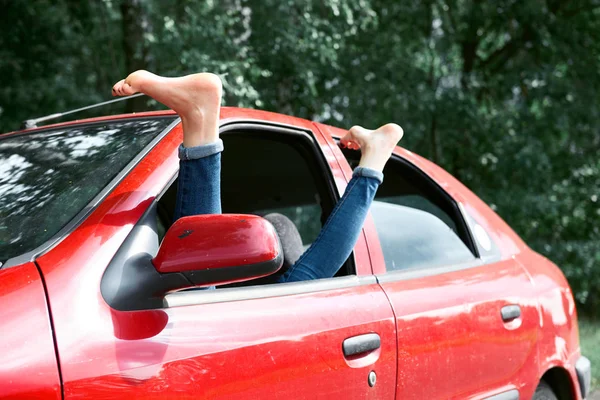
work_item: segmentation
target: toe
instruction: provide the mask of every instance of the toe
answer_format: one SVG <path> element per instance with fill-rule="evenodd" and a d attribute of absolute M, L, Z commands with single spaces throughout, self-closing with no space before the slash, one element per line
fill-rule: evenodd
<path fill-rule="evenodd" d="M 349 149 L 358 149 L 366 143 L 369 139 L 369 131 L 363 127 L 357 126 L 353 126 L 346 134 L 341 140 L 341 143 L 347 145 Z"/>
<path fill-rule="evenodd" d="M 340 139 L 340 145 L 344 148 L 351 148 L 350 145 L 351 144 L 350 140 L 350 136 L 351 135 L 347 134 L 345 136 Z"/>
<path fill-rule="evenodd" d="M 127 82 L 123 83 L 121 90 L 123 93 L 123 95 L 131 95 L 135 93 L 135 91 Z"/>
<path fill-rule="evenodd" d="M 114 96 L 121 96 L 123 95 L 122 91 L 122 87 L 124 83 L 124 80 L 119 80 L 113 87 L 112 92 Z"/>

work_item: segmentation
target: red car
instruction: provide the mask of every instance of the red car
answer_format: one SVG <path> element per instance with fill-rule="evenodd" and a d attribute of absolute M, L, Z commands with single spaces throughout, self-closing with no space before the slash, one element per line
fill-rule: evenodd
<path fill-rule="evenodd" d="M 224 107 L 221 114 L 221 133 L 226 149 L 223 154 L 222 199 L 224 212 L 237 214 L 190 218 L 172 225 L 178 167 L 177 148 L 182 139 L 181 121 L 171 112 L 144 113 L 76 121 L 0 135 L 0 397 L 47 399 L 316 399 L 584 399 L 590 387 L 590 362 L 580 354 L 576 311 L 572 293 L 560 269 L 531 249 L 482 201 L 443 169 L 399 146 L 385 169 L 385 178 L 352 255 L 335 278 L 277 285 L 267 278 L 254 279 L 274 271 L 281 263 L 281 246 L 272 227 L 261 218 L 239 215 L 278 212 L 294 220 L 306 247 L 312 242 L 345 188 L 359 155 L 336 145 L 344 130 L 275 113 Z M 215 283 L 218 290 L 199 290 L 191 286 Z M 194 229 L 201 233 L 193 244 L 184 240 Z"/>

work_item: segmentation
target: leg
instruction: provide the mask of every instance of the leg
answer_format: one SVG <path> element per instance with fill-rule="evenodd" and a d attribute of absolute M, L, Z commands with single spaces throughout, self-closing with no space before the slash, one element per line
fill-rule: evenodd
<path fill-rule="evenodd" d="M 369 131 L 359 127 L 353 127 L 341 141 L 341 145 L 354 149 L 362 149 L 361 161 L 355 170 L 343 196 L 335 207 L 314 243 L 309 248 L 287 272 L 279 278 L 279 282 L 289 282 L 333 277 L 349 256 L 361 232 L 363 224 L 378 187 L 383 180 L 383 169 L 393 150 L 398 141 L 402 138 L 403 132 L 399 126 L 392 124 L 388 124 L 374 131 Z"/>
<path fill-rule="evenodd" d="M 113 95 L 120 96 L 142 92 L 171 108 L 181 116 L 183 127 L 183 143 L 179 148 L 180 168 L 175 215 L 174 219 L 191 215 L 221 213 L 220 194 L 220 153 L 224 147 L 218 136 L 218 127 L 222 87 L 220 79 L 216 75 L 205 73 L 195 74 L 177 78 L 169 78 L 161 77 L 145 71 L 136 71 L 113 86 Z"/>
<path fill-rule="evenodd" d="M 222 141 L 211 144 L 187 148 L 180 146 L 179 150 L 180 164 L 174 221 L 182 217 L 194 215 L 209 214 L 221 214 L 220 182 L 221 162 Z M 198 154 L 193 154 L 195 150 Z"/>

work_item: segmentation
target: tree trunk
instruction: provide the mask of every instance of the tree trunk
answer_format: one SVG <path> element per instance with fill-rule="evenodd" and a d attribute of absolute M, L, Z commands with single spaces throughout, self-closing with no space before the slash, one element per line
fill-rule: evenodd
<path fill-rule="evenodd" d="M 121 4 L 123 39 L 122 43 L 125 57 L 126 75 L 138 69 L 147 69 L 148 65 L 148 52 L 145 44 L 144 33 L 148 26 L 148 21 L 143 9 L 141 0 L 123 0 Z M 146 98 L 141 97 L 126 101 L 126 112 L 146 111 Z"/>
<path fill-rule="evenodd" d="M 437 121 L 436 114 L 435 110 L 432 114 L 432 117 L 430 127 L 430 134 L 431 158 L 434 163 L 439 164 L 441 158 L 437 134 Z"/>

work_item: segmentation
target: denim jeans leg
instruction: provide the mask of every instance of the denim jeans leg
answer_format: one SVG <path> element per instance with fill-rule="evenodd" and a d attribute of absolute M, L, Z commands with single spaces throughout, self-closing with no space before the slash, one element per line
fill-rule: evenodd
<path fill-rule="evenodd" d="M 224 144 L 220 141 L 208 145 L 186 148 L 181 145 L 179 149 L 180 167 L 174 221 L 185 216 L 208 214 L 221 214 L 221 206 L 220 190 L 221 180 L 221 153 Z"/>
<path fill-rule="evenodd" d="M 341 267 L 351 253 L 360 234 L 369 209 L 377 190 L 383 179 L 383 173 L 372 169 L 359 167 L 354 170 L 353 176 L 342 197 L 335 207 L 317 238 L 295 264 L 279 278 L 279 282 L 285 282 L 300 281 L 333 277 Z"/>

